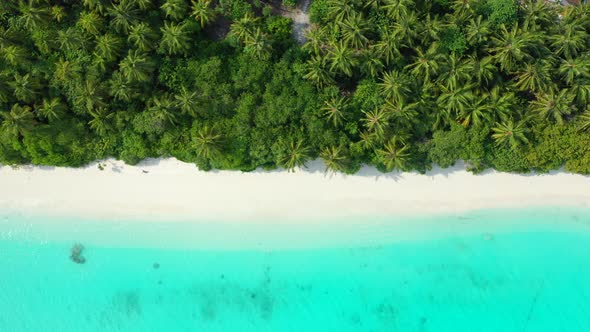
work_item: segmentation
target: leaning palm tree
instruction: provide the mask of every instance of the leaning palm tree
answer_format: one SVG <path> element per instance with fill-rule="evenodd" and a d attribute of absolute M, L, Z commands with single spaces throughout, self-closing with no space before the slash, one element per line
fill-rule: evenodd
<path fill-rule="evenodd" d="M 22 106 L 18 104 L 14 104 L 9 112 L 0 112 L 0 116 L 3 120 L 0 126 L 2 133 L 7 135 L 11 137 L 18 137 L 19 135 L 23 136 L 32 129 L 35 125 L 35 118 L 29 106 Z"/>
<path fill-rule="evenodd" d="M 496 123 L 496 126 L 492 128 L 493 133 L 492 137 L 495 141 L 497 145 L 507 145 L 514 149 L 520 145 L 528 143 L 528 138 L 527 140 L 526 134 L 528 130 L 525 125 L 523 120 L 515 124 L 513 120 L 511 119 L 501 123 Z"/>
<path fill-rule="evenodd" d="M 536 99 L 530 102 L 530 108 L 532 112 L 537 114 L 542 119 L 552 120 L 559 124 L 564 124 L 564 117 L 572 113 L 574 109 L 573 101 L 575 96 L 571 92 L 566 89 L 562 90 L 557 92 L 542 93 L 538 94 Z"/>
<path fill-rule="evenodd" d="M 330 171 L 335 172 L 343 172 L 346 170 L 348 163 L 348 159 L 344 154 L 342 146 L 330 146 L 332 147 L 327 147 L 321 150 L 320 155 L 325 164 L 326 168 L 326 172 Z"/>
<path fill-rule="evenodd" d="M 127 56 L 123 59 L 119 65 L 122 75 L 130 82 L 145 82 L 150 80 L 152 72 L 155 68 L 154 62 L 144 53 L 138 50 L 130 50 Z"/>
<path fill-rule="evenodd" d="M 398 136 L 394 136 L 384 145 L 383 149 L 377 150 L 377 155 L 379 160 L 385 167 L 386 171 L 391 171 L 395 169 L 401 170 L 405 169 L 410 155 L 408 151 L 408 146 L 404 144 L 399 140 Z"/>
<path fill-rule="evenodd" d="M 341 96 L 336 97 L 329 100 L 325 101 L 324 105 L 321 109 L 323 112 L 325 117 L 336 127 L 340 126 L 346 119 L 346 109 L 348 105 L 348 102 L 346 98 Z"/>
<path fill-rule="evenodd" d="M 188 51 L 189 47 L 190 38 L 185 25 L 183 24 L 176 24 L 168 22 L 165 22 L 164 27 L 161 28 L 162 38 L 160 42 L 160 46 L 164 49 L 165 52 L 171 55 L 185 53 Z"/>
<path fill-rule="evenodd" d="M 239 41 L 243 43 L 250 38 L 251 38 L 255 30 L 256 24 L 258 22 L 259 18 L 252 16 L 250 13 L 246 13 L 243 17 L 233 22 L 230 27 L 230 35 L 236 37 Z"/>
<path fill-rule="evenodd" d="M 304 144 L 302 139 L 297 140 L 291 139 L 287 144 L 286 142 L 285 151 L 278 157 L 278 165 L 285 168 L 289 171 L 293 171 L 296 167 L 304 167 L 306 162 L 310 157 L 310 148 Z"/>
<path fill-rule="evenodd" d="M 215 17 L 216 13 L 215 9 L 211 5 L 211 0 L 192 0 L 191 12 L 191 16 L 195 18 L 199 22 L 201 27 L 203 27 L 213 21 Z"/>
<path fill-rule="evenodd" d="M 196 150 L 197 156 L 203 158 L 210 159 L 214 158 L 220 154 L 222 149 L 223 137 L 220 132 L 213 127 L 206 125 L 197 130 L 193 137 L 194 145 Z"/>

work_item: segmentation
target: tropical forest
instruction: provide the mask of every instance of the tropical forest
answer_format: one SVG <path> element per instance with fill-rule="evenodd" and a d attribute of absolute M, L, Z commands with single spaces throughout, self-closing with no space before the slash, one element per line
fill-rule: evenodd
<path fill-rule="evenodd" d="M 133 165 L 146 158 L 174 157 L 204 169 L 294 169 L 321 158 L 329 171 L 353 173 L 366 164 L 385 172 L 395 170 L 424 172 L 435 166 L 448 167 L 462 159 L 473 173 L 491 169 L 514 172 L 547 171 L 560 168 L 577 173 L 590 174 L 590 7 L 584 4 L 575 6 L 534 0 L 315 0 L 308 1 L 282 0 L 4 0 L 0 2 L 0 165 L 28 164 L 76 167 L 111 157 Z M 293 13 L 307 17 L 304 24 L 294 22 Z"/>

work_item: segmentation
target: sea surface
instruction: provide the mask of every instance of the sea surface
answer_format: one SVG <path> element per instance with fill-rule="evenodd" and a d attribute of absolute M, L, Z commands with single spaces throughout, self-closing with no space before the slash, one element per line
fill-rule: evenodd
<path fill-rule="evenodd" d="M 352 220 L 322 220 L 242 222 L 238 221 L 148 222 L 112 220 L 62 219 L 13 213 L 0 213 L 0 331 L 10 332 L 97 331 L 223 331 L 231 332 L 294 331 L 413 331 L 461 332 L 560 331 L 577 332 L 590 331 L 590 210 L 564 207 L 546 207 L 514 210 L 488 210 L 433 216 L 356 218 Z M 84 265 L 75 263 L 70 258 L 72 245 L 83 244 Z"/>

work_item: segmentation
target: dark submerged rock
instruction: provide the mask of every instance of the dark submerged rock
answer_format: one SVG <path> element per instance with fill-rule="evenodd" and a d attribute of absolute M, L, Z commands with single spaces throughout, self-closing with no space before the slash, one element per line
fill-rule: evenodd
<path fill-rule="evenodd" d="M 155 269 L 159 269 L 160 268 L 160 264 L 156 262 L 156 263 L 153 264 L 153 268 Z"/>
<path fill-rule="evenodd" d="M 83 264 L 87 261 L 83 255 L 84 247 L 81 243 L 77 243 L 73 245 L 71 249 L 71 253 L 70 257 L 72 261 L 78 264 Z"/>

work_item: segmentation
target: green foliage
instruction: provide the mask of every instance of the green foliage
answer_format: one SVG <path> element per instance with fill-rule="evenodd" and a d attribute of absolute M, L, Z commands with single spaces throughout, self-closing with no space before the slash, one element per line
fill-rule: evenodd
<path fill-rule="evenodd" d="M 590 173 L 590 81 L 589 40 L 590 18 L 587 5 L 560 10 L 541 1 L 516 2 L 512 0 L 414 2 L 410 0 L 382 1 L 312 0 L 309 10 L 312 23 L 303 46 L 292 39 L 293 23 L 288 17 L 274 15 L 281 3 L 293 7 L 295 1 L 205 0 L 116 0 L 53 1 L 5 1 L 0 3 L 0 164 L 80 165 L 111 156 L 134 164 L 144 158 L 173 156 L 207 169 L 297 168 L 318 157 L 324 160 L 329 171 L 353 173 L 364 163 L 382 170 L 428 170 L 434 163 L 446 168 L 463 159 L 474 172 L 490 166 L 502 171 L 546 171 L 564 166 L 568 171 Z"/>
<path fill-rule="evenodd" d="M 459 28 L 455 25 L 446 28 L 442 33 L 441 38 L 441 46 L 449 52 L 457 54 L 461 54 L 467 50 L 467 42 L 464 35 Z"/>

